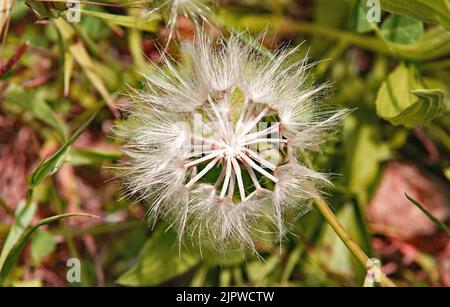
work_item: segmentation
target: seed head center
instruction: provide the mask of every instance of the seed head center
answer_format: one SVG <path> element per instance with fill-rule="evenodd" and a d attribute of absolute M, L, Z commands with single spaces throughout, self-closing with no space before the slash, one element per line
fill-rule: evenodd
<path fill-rule="evenodd" d="M 241 150 L 241 146 L 237 145 L 238 144 L 229 145 L 227 144 L 225 148 L 225 150 L 224 155 L 227 157 L 234 158 L 238 156 L 242 151 Z"/>

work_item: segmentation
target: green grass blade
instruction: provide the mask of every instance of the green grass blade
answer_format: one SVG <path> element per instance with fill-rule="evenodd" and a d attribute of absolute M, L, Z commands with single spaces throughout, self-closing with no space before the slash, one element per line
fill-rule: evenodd
<path fill-rule="evenodd" d="M 23 233 L 30 223 L 36 211 L 36 204 L 32 203 L 27 206 L 25 202 L 21 202 L 17 208 L 15 212 L 15 219 L 13 224 L 11 227 L 1 251 L 0 258 L 0 272 L 4 264 L 8 255 Z"/>
<path fill-rule="evenodd" d="M 13 266 L 16 262 L 23 248 L 32 234 L 40 227 L 46 225 L 64 218 L 72 217 L 77 216 L 97 218 L 97 216 L 85 213 L 68 213 L 64 214 L 57 215 L 41 220 L 36 224 L 24 231 L 19 238 L 16 243 L 10 250 L 6 256 L 5 260 L 0 272 L 0 284 L 2 284 L 5 279 Z"/>
<path fill-rule="evenodd" d="M 70 138 L 59 150 L 48 159 L 44 160 L 33 172 L 29 177 L 29 182 L 30 188 L 34 188 L 36 186 L 49 176 L 53 175 L 59 168 L 63 162 L 66 155 L 70 147 L 75 141 L 90 124 L 94 119 L 101 109 L 97 109 L 91 116 Z"/>
<path fill-rule="evenodd" d="M 406 198 L 424 213 L 425 213 L 430 220 L 431 220 L 441 229 L 450 237 L 450 229 L 441 221 L 434 216 L 421 204 L 417 201 L 412 198 L 405 193 Z"/>

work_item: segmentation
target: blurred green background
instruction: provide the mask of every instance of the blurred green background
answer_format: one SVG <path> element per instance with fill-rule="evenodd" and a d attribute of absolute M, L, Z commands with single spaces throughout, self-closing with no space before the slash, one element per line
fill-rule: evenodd
<path fill-rule="evenodd" d="M 129 6 L 125 1 L 109 0 L 106 6 L 82 5 L 81 23 L 65 22 L 66 3 L 0 0 L 0 33 L 4 38 L 0 58 L 0 123 L 0 284 L 8 286 L 114 286 L 190 285 L 195 286 L 363 286 L 366 269 L 359 264 L 316 210 L 292 222 L 291 232 L 280 246 L 256 243 L 260 257 L 235 251 L 221 257 L 206 250 L 202 255 L 187 244 L 178 252 L 176 235 L 161 222 L 153 231 L 146 225 L 145 206 L 124 198 L 119 181 L 110 169 L 120 158 L 120 146 L 110 130 L 121 118 L 120 106 L 127 103 L 127 87 L 141 87 L 141 72 L 151 75 L 152 67 L 160 62 L 160 51 L 168 36 L 168 10 L 151 11 L 160 4 L 153 1 Z M 335 134 L 318 153 L 311 153 L 309 159 L 315 169 L 333 174 L 334 187 L 328 189 L 326 197 L 340 221 L 369 256 L 380 259 L 384 272 L 399 285 L 418 286 L 450 286 L 450 240 L 444 229 L 450 218 L 450 127 L 448 99 L 450 80 L 450 2 L 446 0 L 375 1 L 355 0 L 226 0 L 222 1 L 200 1 L 211 8 L 207 15 L 208 23 L 224 33 L 248 30 L 254 36 L 264 32 L 264 45 L 269 50 L 303 44 L 297 56 L 301 58 L 307 54 L 315 64 L 310 73 L 313 78 L 333 85 L 325 100 L 330 106 L 354 110 L 346 118 L 341 132 Z M 81 259 L 81 283 L 66 281 L 67 258 Z M 195 33 L 194 21 L 180 15 L 175 30 L 188 40 Z M 443 223 L 435 222 L 406 198 L 405 193 L 424 206 L 426 212 Z M 178 44 L 175 38 L 167 50 L 175 59 L 178 55 Z M 369 23 L 367 16 L 376 17 L 379 2 L 380 22 Z M 81 212 L 97 216 L 65 216 L 71 212 Z M 8 5 L 14 5 L 7 28 Z"/>

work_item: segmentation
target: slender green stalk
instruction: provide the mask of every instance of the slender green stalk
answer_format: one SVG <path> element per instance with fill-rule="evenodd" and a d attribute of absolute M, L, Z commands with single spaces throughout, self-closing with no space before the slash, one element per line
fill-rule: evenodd
<path fill-rule="evenodd" d="M 371 50 L 378 53 L 387 55 L 391 55 L 391 52 L 381 40 L 377 38 L 356 34 L 335 29 L 325 26 L 318 24 L 312 24 L 314 23 L 296 21 L 295 23 L 290 23 L 295 31 L 310 34 L 326 37 L 330 39 L 335 39 L 364 48 Z"/>
<path fill-rule="evenodd" d="M 441 221 L 430 213 L 423 205 L 414 199 L 409 196 L 408 194 L 404 193 L 407 199 L 419 209 L 433 222 L 450 237 L 450 230 L 446 225 L 446 224 Z"/>
<path fill-rule="evenodd" d="M 366 267 L 369 257 L 365 253 L 351 237 L 348 233 L 340 223 L 335 215 L 329 207 L 327 203 L 320 197 L 315 197 L 315 204 L 317 208 L 321 213 L 325 219 L 335 232 L 340 238 L 346 246 L 362 265 Z M 381 276 L 381 282 L 382 286 L 391 287 L 397 286 L 387 277 L 382 273 Z"/>

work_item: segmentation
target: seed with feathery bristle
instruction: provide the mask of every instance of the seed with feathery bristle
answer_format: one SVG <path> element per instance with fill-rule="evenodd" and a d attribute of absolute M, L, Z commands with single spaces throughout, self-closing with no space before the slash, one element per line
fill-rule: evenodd
<path fill-rule="evenodd" d="M 293 64 L 287 64 L 288 57 L 297 49 L 277 51 L 269 60 L 251 49 L 257 42 L 245 43 L 236 35 L 215 40 L 200 33 L 194 42 L 182 44 L 182 49 L 187 58 L 186 63 L 173 64 L 169 59 L 164 59 L 166 69 L 161 68 L 147 78 L 148 88 L 132 95 L 133 100 L 128 117 L 117 129 L 118 135 L 125 141 L 124 150 L 126 158 L 123 165 L 126 190 L 130 196 L 134 195 L 151 203 L 149 214 L 152 218 L 165 218 L 178 226 L 180 238 L 185 234 L 212 241 L 219 249 L 235 243 L 253 247 L 253 240 L 262 233 L 261 223 L 272 224 L 281 236 L 285 231 L 284 214 L 289 211 L 304 211 L 306 201 L 318 194 L 318 184 L 327 182 L 326 176 L 303 166 L 296 156 L 298 150 L 316 148 L 323 139 L 324 133 L 333 131 L 345 111 L 320 113 L 317 106 L 323 86 L 313 87 L 307 81 L 307 59 Z"/>
<path fill-rule="evenodd" d="M 158 0 L 157 5 L 158 9 L 163 11 L 167 16 L 167 26 L 169 31 L 169 35 L 167 41 L 168 45 L 176 32 L 177 21 L 180 16 L 183 16 L 194 23 L 195 27 L 199 29 L 206 24 L 212 25 L 211 17 L 211 6 L 215 0 Z"/>

